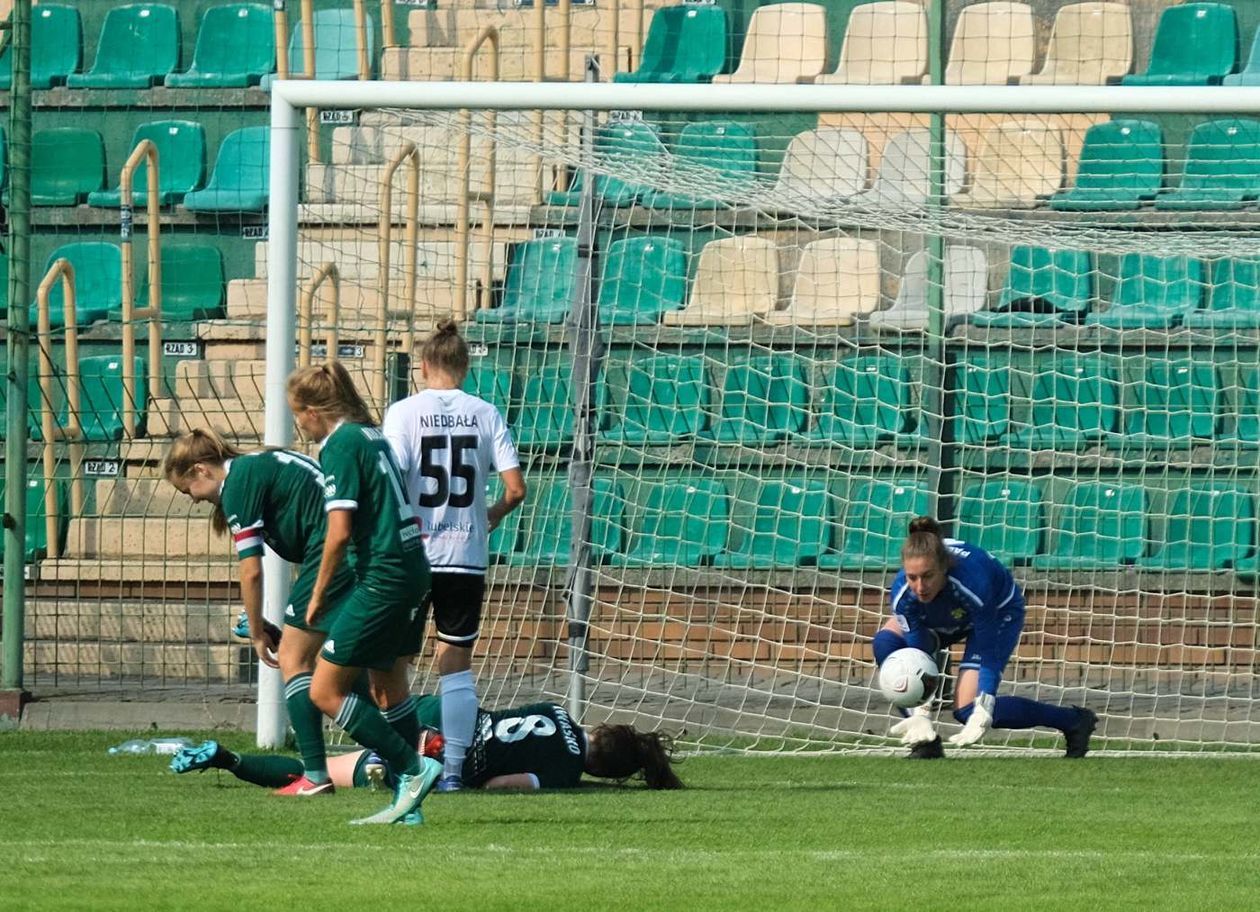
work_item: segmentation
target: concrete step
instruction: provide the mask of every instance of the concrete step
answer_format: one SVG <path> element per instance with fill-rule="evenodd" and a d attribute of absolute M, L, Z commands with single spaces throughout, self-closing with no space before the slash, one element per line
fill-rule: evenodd
<path fill-rule="evenodd" d="M 182 586 L 187 584 L 234 583 L 237 579 L 237 561 L 226 554 L 220 557 L 202 556 L 179 557 L 174 555 L 146 554 L 128 558 L 116 557 L 87 558 L 75 557 L 43 561 L 38 568 L 39 581 L 100 584 L 129 583 Z M 223 541 L 225 551 L 230 545 Z"/>
<path fill-rule="evenodd" d="M 253 665 L 253 650 L 247 645 L 188 645 L 28 641 L 23 644 L 24 661 L 28 674 L 35 678 L 45 675 L 84 676 L 99 679 L 122 678 L 140 678 L 170 682 L 196 682 L 235 683 L 250 679 Z"/>
<path fill-rule="evenodd" d="M 26 614 L 26 636 L 28 640 L 42 640 L 62 642 L 131 642 L 161 644 L 239 644 L 244 643 L 230 633 L 240 609 L 238 605 L 229 603 L 193 604 L 183 601 L 123 601 L 112 599 L 39 599 L 28 600 Z"/>

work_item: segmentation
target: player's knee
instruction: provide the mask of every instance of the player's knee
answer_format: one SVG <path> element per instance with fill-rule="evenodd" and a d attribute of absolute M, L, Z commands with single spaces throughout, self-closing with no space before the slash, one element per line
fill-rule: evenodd
<path fill-rule="evenodd" d="M 955 720 L 960 724 L 965 725 L 973 713 L 974 707 L 974 702 L 956 708 L 953 713 Z"/>
<path fill-rule="evenodd" d="M 935 631 L 927 628 L 919 628 L 907 634 L 904 639 L 904 645 L 917 648 L 930 655 L 934 655 L 939 647 L 940 640 Z"/>
<path fill-rule="evenodd" d="M 872 651 L 877 665 L 881 665 L 892 652 L 907 646 L 906 638 L 884 627 L 876 633 L 872 643 Z"/>
<path fill-rule="evenodd" d="M 323 682 L 313 680 L 310 688 L 309 695 L 311 702 L 325 715 L 331 718 L 336 716 L 341 707 L 342 694 L 336 693 L 336 689 Z"/>

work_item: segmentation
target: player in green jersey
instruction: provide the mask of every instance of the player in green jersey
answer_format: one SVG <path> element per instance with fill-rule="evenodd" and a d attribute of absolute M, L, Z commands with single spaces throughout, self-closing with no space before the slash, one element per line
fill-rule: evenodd
<path fill-rule="evenodd" d="M 327 603 L 333 607 L 313 625 L 306 622 L 307 603 L 321 563 L 325 533 L 324 482 L 318 463 L 299 453 L 277 449 L 243 454 L 211 431 L 199 429 L 182 434 L 172 443 L 164 464 L 165 477 L 176 489 L 197 501 L 215 505 L 212 523 L 218 533 L 231 532 L 239 559 L 239 579 L 252 644 L 261 662 L 280 670 L 285 686 L 286 704 L 306 774 L 282 790 L 283 794 L 306 796 L 329 794 L 335 789 L 328 775 L 321 713 L 310 700 L 309 691 L 316 658 L 336 609 L 353 589 L 354 577 L 347 567 L 335 575 L 327 591 Z M 299 566 L 283 616 L 288 632 L 280 640 L 277 629 L 263 622 L 263 550 L 264 543 L 286 561 Z"/>
<path fill-rule="evenodd" d="M 441 773 L 441 764 L 415 754 L 419 736 L 408 678 L 409 657 L 419 652 L 419 607 L 428 589 L 430 574 L 415 513 L 404 495 L 401 476 L 390 448 L 344 367 L 335 361 L 294 371 L 287 382 L 288 403 L 302 432 L 321 442 L 320 463 L 323 472 L 327 529 L 320 568 L 308 601 L 307 621 L 313 624 L 329 605 L 330 586 L 353 548 L 356 585 L 332 621 L 315 667 L 310 693 L 313 702 L 357 741 L 383 757 L 398 778 L 394 801 L 383 811 L 356 823 L 422 822 L 419 806 Z M 380 711 L 351 692 L 363 669 L 367 670 Z"/>
<path fill-rule="evenodd" d="M 628 725 L 599 725 L 585 732 L 560 705 L 543 702 L 500 711 L 478 710 L 473 740 L 461 770 L 466 788 L 503 789 L 558 789 L 578 787 L 583 773 L 596 777 L 624 780 L 640 774 L 648 789 L 678 789 L 683 785 L 671 767 L 672 739 L 659 732 L 641 732 Z M 301 774 L 293 758 L 235 753 L 210 740 L 197 746 L 182 749 L 171 760 L 170 768 L 177 774 L 210 768 L 225 769 L 243 781 L 274 788 Z M 384 768 L 370 751 L 358 751 L 333 757 L 328 767 L 336 785 L 362 787 L 378 780 Z M 416 716 L 426 731 L 441 728 L 441 700 L 431 694 L 416 701 Z M 440 744 L 440 737 L 425 741 L 426 746 Z M 439 751 L 430 749 L 424 753 L 435 757 Z"/>

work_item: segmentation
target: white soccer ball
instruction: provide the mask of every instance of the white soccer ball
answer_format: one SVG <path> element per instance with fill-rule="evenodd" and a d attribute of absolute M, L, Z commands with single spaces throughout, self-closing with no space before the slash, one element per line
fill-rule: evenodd
<path fill-rule="evenodd" d="M 912 708 L 929 700 L 934 693 L 939 675 L 939 671 L 932 657 L 918 648 L 904 648 L 895 651 L 889 655 L 879 669 L 879 685 L 884 696 L 897 707 Z"/>

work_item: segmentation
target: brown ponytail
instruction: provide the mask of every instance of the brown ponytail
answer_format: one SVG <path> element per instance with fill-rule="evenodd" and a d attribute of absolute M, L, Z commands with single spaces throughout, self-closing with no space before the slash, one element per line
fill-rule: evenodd
<path fill-rule="evenodd" d="M 187 477 L 198 464 L 222 466 L 229 460 L 243 454 L 211 429 L 196 429 L 181 434 L 173 441 L 164 461 L 163 469 L 165 478 L 170 482 Z M 213 529 L 220 534 L 226 533 L 228 526 L 226 517 L 220 505 L 216 505 L 212 520 Z"/>
<path fill-rule="evenodd" d="M 640 732 L 630 725 L 616 725 L 602 724 L 593 730 L 589 739 L 586 766 L 591 775 L 623 781 L 642 771 L 643 782 L 651 789 L 677 789 L 685 787 L 672 769 L 674 745 L 671 735 L 660 732 Z"/>
<path fill-rule="evenodd" d="M 287 394 L 299 407 L 315 409 L 331 421 L 343 420 L 373 426 L 377 423 L 371 411 L 355 387 L 349 373 L 339 361 L 333 361 L 317 366 L 313 365 L 294 371 L 287 380 Z"/>
<path fill-rule="evenodd" d="M 451 376 L 455 380 L 462 382 L 469 369 L 469 351 L 465 340 L 460 336 L 457 323 L 450 319 L 445 319 L 438 323 L 430 337 L 424 342 L 421 351 L 421 360 L 433 368 Z"/>
<path fill-rule="evenodd" d="M 907 538 L 901 549 L 901 557 L 903 564 L 910 558 L 931 557 L 939 568 L 945 569 L 950 566 L 951 558 L 942 538 L 940 525 L 932 517 L 923 516 L 913 519 L 909 525 Z"/>

